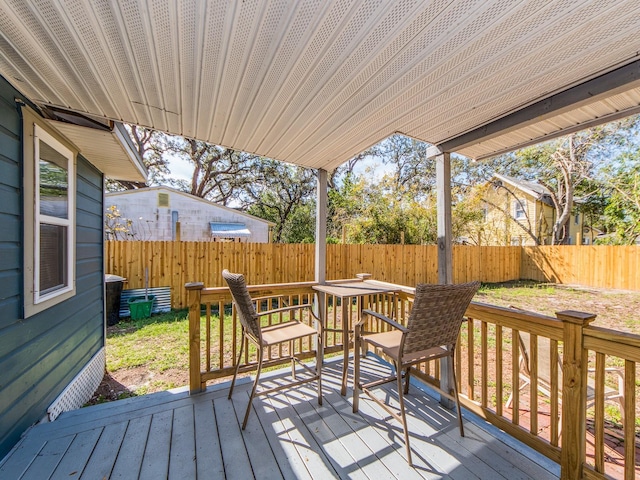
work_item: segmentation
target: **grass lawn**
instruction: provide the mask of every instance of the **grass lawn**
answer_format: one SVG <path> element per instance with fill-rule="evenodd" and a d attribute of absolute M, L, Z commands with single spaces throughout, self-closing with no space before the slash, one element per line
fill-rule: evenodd
<path fill-rule="evenodd" d="M 158 391 L 188 385 L 188 310 L 179 310 L 164 314 L 155 315 L 150 318 L 134 321 L 126 320 L 107 329 L 107 364 L 108 376 L 91 403 Z M 637 314 L 640 309 L 640 292 L 620 292 L 518 282 L 513 284 L 484 285 L 475 297 L 475 301 L 504 306 L 513 306 L 550 315 L 557 311 L 570 309 L 585 311 L 598 314 L 595 325 L 640 334 L 640 320 Z"/>

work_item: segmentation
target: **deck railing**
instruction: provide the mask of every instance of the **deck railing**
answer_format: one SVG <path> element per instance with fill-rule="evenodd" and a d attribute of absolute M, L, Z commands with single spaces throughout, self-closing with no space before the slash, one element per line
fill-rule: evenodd
<path fill-rule="evenodd" d="M 563 478 L 604 478 L 608 475 L 633 479 L 637 473 L 636 419 L 638 410 L 637 385 L 637 364 L 640 360 L 640 336 L 589 326 L 596 316 L 574 311 L 559 312 L 556 318 L 512 308 L 472 303 L 467 311 L 456 353 L 456 371 L 462 403 L 468 409 L 560 464 Z M 201 390 L 208 381 L 233 375 L 233 366 L 240 344 L 240 328 L 227 288 L 204 288 L 203 283 L 187 284 L 190 309 L 190 384 L 192 393 Z M 620 388 L 604 367 L 618 366 L 624 379 L 622 386 L 624 400 L 619 413 L 624 420 L 622 428 L 615 429 L 624 447 L 616 466 L 606 462 L 605 413 L 613 411 L 605 404 L 605 389 Z M 264 310 L 273 306 L 271 302 L 284 300 L 289 303 L 313 303 L 313 282 L 250 286 L 251 296 L 262 298 L 258 305 Z M 401 291 L 393 296 L 377 296 L 365 299 L 369 307 L 385 313 L 396 311 L 400 323 L 406 323 L 413 303 L 414 288 L 397 286 Z M 324 299 L 327 321 L 324 346 L 326 354 L 342 351 L 341 312 L 336 299 L 328 296 Z M 414 374 L 428 383 L 440 384 L 441 371 L 440 362 L 426 362 Z M 528 385 L 522 390 L 523 353 L 519 347 L 522 337 L 528 338 L 525 355 L 529 358 Z M 240 372 L 248 372 L 255 368 L 255 358 L 246 352 Z M 314 353 L 310 341 L 296 344 L 297 352 L 312 357 Z M 545 384 L 538 366 L 545 364 L 550 370 L 551 381 Z M 347 312 L 350 326 L 357 313 L 355 302 Z M 270 357 L 277 363 L 280 357 L 283 364 L 289 360 L 276 351 Z M 380 323 L 365 326 L 368 331 L 384 328 Z M 539 348 L 541 339 L 546 339 L 548 349 Z"/>

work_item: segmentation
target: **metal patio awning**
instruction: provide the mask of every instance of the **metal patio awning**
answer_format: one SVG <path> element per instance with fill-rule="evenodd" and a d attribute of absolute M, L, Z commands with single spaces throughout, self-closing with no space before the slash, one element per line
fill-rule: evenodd
<path fill-rule="evenodd" d="M 313 168 L 330 170 L 395 132 L 434 144 L 442 151 L 454 151 L 480 158 L 640 111 L 640 3 L 636 0 L 257 0 L 133 0 L 125 2 L 0 0 L 0 73 L 34 102 L 103 118 L 146 126 Z"/>
<path fill-rule="evenodd" d="M 246 238 L 251 236 L 250 230 L 242 223 L 230 223 L 210 222 L 210 226 L 211 236 L 215 238 Z"/>

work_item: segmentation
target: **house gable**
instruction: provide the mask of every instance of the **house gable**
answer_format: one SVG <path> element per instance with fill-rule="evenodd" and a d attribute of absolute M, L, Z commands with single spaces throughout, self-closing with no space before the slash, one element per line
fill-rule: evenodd
<path fill-rule="evenodd" d="M 545 187 L 535 185 L 530 182 L 523 182 L 500 175 L 496 175 L 485 185 L 484 200 L 486 207 L 486 219 L 483 227 L 481 243 L 489 245 L 535 245 L 534 235 L 542 244 L 549 241 L 555 214 L 552 206 L 545 200 L 548 194 Z"/>

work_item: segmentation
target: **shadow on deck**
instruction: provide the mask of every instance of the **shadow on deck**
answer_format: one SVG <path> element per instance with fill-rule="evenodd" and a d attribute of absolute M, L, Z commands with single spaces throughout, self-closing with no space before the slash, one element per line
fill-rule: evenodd
<path fill-rule="evenodd" d="M 345 398 L 339 394 L 341 362 L 329 360 L 323 369 L 324 405 L 318 406 L 312 385 L 256 399 L 246 430 L 242 433 L 240 425 L 248 400 L 249 379 L 239 380 L 233 402 L 227 400 L 228 383 L 211 387 L 201 394 L 190 396 L 184 388 L 94 406 L 63 414 L 53 423 L 37 425 L 29 430 L 0 466 L 0 479 L 100 478 L 154 479 L 229 478 L 249 479 L 302 478 L 420 478 L 543 479 L 558 478 L 559 468 L 535 452 L 465 413 L 465 438 L 459 437 L 455 415 L 415 387 L 407 397 L 409 426 L 415 469 L 405 462 L 402 428 L 372 401 L 362 397 L 358 414 L 351 412 L 351 389 Z M 362 364 L 364 375 L 389 368 L 374 357 L 368 357 Z M 279 370 L 264 379 L 276 383 L 285 378 L 289 371 Z M 381 391 L 381 395 L 396 396 L 391 392 Z"/>

